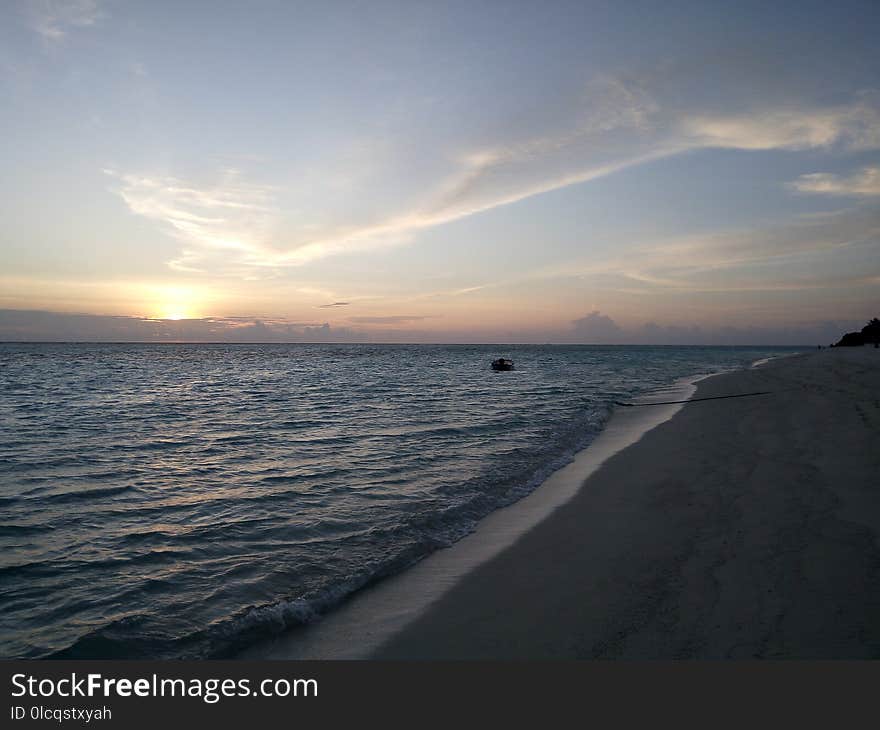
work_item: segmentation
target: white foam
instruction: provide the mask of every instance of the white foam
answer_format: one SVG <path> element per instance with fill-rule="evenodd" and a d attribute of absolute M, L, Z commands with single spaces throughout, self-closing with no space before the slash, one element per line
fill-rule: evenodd
<path fill-rule="evenodd" d="M 784 354 L 770 356 L 763 358 L 758 359 L 751 363 L 750 369 L 761 367 L 765 365 L 774 360 L 790 357 L 803 353 L 786 353 Z"/>

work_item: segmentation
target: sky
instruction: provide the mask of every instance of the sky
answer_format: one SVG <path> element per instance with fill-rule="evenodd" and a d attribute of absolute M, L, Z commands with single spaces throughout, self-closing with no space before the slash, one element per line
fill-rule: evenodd
<path fill-rule="evenodd" d="M 875 2 L 479 2 L 328 2 L 188 0 L 3 0 L 0 14 L 0 340 L 110 340 L 794 344 L 828 343 L 880 313 L 880 6 Z"/>

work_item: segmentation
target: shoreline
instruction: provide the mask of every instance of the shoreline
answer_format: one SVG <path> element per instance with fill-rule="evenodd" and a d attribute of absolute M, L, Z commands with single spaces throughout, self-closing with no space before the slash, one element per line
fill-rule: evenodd
<path fill-rule="evenodd" d="M 769 390 L 770 396 L 692 403 L 609 459 L 589 477 L 575 496 L 491 559 L 475 567 L 416 618 L 368 655 L 377 659 L 564 659 L 880 658 L 880 491 L 874 487 L 880 470 L 880 357 L 870 348 L 837 349 L 772 360 L 758 367 L 710 377 L 697 384 L 697 398 Z"/>
<path fill-rule="evenodd" d="M 652 429 L 671 418 L 682 408 L 682 404 L 664 404 L 649 408 L 616 408 L 601 431 L 593 441 L 573 455 L 572 460 L 552 473 L 534 490 L 514 503 L 498 508 L 480 521 L 473 532 L 447 547 L 439 549 L 401 571 L 357 591 L 317 620 L 260 641 L 238 653 L 236 659 L 364 659 L 386 641 L 417 619 L 468 574 L 512 545 L 530 530 L 575 497 L 586 479 L 608 459 L 635 443 Z M 636 403 L 689 399 L 696 390 L 696 382 L 713 374 L 694 374 L 637 398 Z"/>

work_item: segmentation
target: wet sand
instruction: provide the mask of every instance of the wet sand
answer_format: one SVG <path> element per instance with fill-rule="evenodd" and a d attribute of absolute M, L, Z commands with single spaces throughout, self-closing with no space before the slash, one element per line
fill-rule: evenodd
<path fill-rule="evenodd" d="M 696 658 L 880 658 L 880 351 L 872 348 L 836 349 L 772 361 L 756 369 L 712 377 L 699 383 L 694 399 L 770 390 L 769 395 L 694 402 L 604 463 L 570 500 L 489 561 L 476 567 L 370 655 L 381 659 Z"/>

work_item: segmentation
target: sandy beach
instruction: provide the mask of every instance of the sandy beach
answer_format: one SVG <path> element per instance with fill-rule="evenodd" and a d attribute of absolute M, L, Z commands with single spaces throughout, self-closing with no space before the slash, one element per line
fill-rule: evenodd
<path fill-rule="evenodd" d="M 492 559 L 474 569 L 372 654 L 375 659 L 704 658 L 877 658 L 880 651 L 880 349 L 838 348 L 772 361 L 758 368 L 701 380 L 694 399 L 768 391 L 767 395 L 693 402 L 602 465 L 573 498 Z"/>

